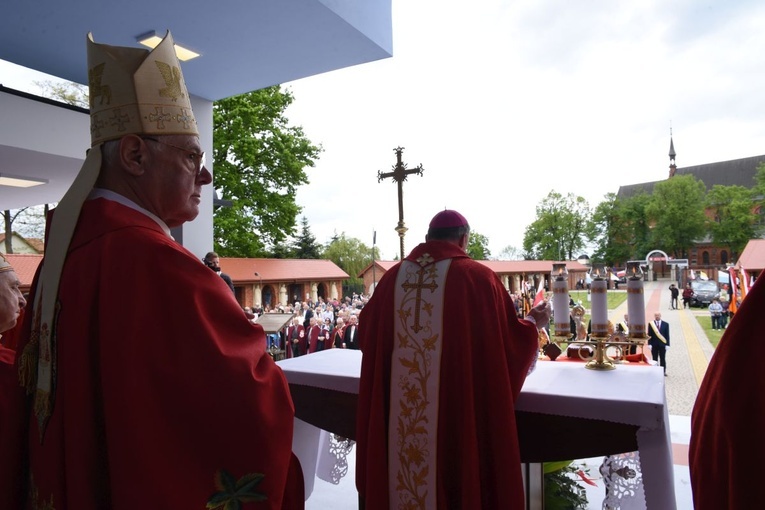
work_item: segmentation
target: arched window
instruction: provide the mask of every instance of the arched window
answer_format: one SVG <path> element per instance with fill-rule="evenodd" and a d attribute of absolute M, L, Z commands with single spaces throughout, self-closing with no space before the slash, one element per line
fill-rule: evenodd
<path fill-rule="evenodd" d="M 728 262 L 728 254 L 726 250 L 721 250 L 720 255 L 720 261 L 721 265 L 726 265 Z"/>
<path fill-rule="evenodd" d="M 263 306 L 273 306 L 273 290 L 271 286 L 266 286 L 263 288 L 262 297 L 263 303 L 260 304 Z"/>
<path fill-rule="evenodd" d="M 702 254 L 702 265 L 706 266 L 710 265 L 710 259 L 709 252 L 707 251 L 703 251 Z"/>

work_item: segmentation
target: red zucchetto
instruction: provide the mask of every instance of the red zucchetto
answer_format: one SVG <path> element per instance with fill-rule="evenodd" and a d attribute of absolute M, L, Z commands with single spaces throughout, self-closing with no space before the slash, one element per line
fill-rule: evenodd
<path fill-rule="evenodd" d="M 455 210 L 447 210 L 449 209 L 438 212 L 432 219 L 429 225 L 429 228 L 449 228 L 465 226 L 469 225 L 465 217 Z"/>

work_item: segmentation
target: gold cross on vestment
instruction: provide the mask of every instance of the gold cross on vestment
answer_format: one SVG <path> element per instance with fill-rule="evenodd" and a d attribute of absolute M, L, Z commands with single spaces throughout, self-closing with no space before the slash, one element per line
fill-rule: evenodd
<path fill-rule="evenodd" d="M 398 224 L 395 230 L 398 232 L 400 240 L 400 248 L 401 260 L 404 260 L 404 236 L 407 229 L 404 224 L 403 205 L 403 188 L 402 184 L 406 180 L 408 175 L 414 174 L 423 175 L 423 170 L 422 165 L 418 165 L 415 169 L 406 169 L 406 164 L 402 162 L 403 147 L 397 147 L 394 151 L 397 156 L 397 162 L 392 171 L 385 173 L 378 171 L 378 183 L 384 179 L 390 177 L 397 183 L 398 191 L 398 205 L 399 219 Z"/>
<path fill-rule="evenodd" d="M 414 322 L 412 329 L 416 334 L 423 328 L 420 324 L 420 312 L 422 305 L 422 298 L 421 293 L 422 289 L 428 289 L 432 292 L 439 286 L 434 280 L 427 284 L 423 282 L 426 272 L 433 274 L 432 273 L 434 269 L 432 265 L 430 268 L 421 267 L 417 273 L 417 282 L 415 283 L 404 282 L 401 287 L 407 291 L 415 289 L 416 291 L 415 303 Z"/>

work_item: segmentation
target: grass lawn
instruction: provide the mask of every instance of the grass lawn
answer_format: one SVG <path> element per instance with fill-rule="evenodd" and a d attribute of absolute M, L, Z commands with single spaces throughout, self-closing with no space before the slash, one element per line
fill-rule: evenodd
<path fill-rule="evenodd" d="M 590 317 L 590 307 L 591 303 L 588 299 L 587 291 L 585 290 L 579 291 L 575 290 L 569 292 L 570 297 L 578 304 L 580 304 L 585 308 L 586 312 L 583 319 L 583 323 L 585 326 L 589 323 Z M 607 296 L 607 306 L 609 314 L 627 300 L 627 293 L 623 291 L 608 291 Z M 551 321 L 551 334 L 554 335 L 554 321 Z M 611 319 L 618 322 L 621 317 L 615 317 Z"/>
<path fill-rule="evenodd" d="M 607 291 L 607 307 L 609 311 L 616 308 L 626 301 L 627 297 L 626 291 Z M 590 302 L 588 299 L 588 293 L 586 290 L 578 291 L 574 290 L 569 292 L 570 297 L 577 303 L 582 305 L 585 308 L 589 310 L 590 306 Z"/>
<path fill-rule="evenodd" d="M 716 348 L 725 330 L 713 330 L 711 322 L 711 316 L 707 314 L 704 315 L 696 315 L 695 317 L 697 321 L 704 331 L 711 344 Z"/>

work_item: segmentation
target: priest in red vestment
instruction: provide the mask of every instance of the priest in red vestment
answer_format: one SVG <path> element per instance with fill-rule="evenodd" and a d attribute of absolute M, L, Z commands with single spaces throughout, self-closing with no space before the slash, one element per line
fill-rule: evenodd
<path fill-rule="evenodd" d="M 426 240 L 384 275 L 361 314 L 364 326 L 360 334 L 360 347 L 363 352 L 357 420 L 357 488 L 368 510 L 395 508 L 441 509 L 522 509 L 524 498 L 514 404 L 529 370 L 537 356 L 537 327 L 545 327 L 551 314 L 546 302 L 531 310 L 528 320 L 518 320 L 510 295 L 494 272 L 466 255 L 470 226 L 460 213 L 446 209 L 432 219 Z"/>
<path fill-rule="evenodd" d="M 297 357 L 307 353 L 307 341 L 305 329 L 301 322 L 299 317 L 293 317 L 293 324 L 287 328 L 286 336 L 287 352 L 286 358 Z"/>
<path fill-rule="evenodd" d="M 299 466 L 291 451 L 294 412 L 286 380 L 265 350 L 265 331 L 247 319 L 224 281 L 172 238 L 169 230 L 197 217 L 202 187 L 212 182 L 200 146 L 196 124 L 169 33 L 154 51 L 100 45 L 88 39 L 92 146 L 76 180 L 49 219 L 45 258 L 33 285 L 31 313 L 26 314 L 14 387 L 0 390 L 27 392 L 27 404 L 7 418 L 14 429 L 24 426 L 14 444 L 24 445 L 26 451 L 10 450 L 0 441 L 2 473 L 14 467 L 14 473 L 0 483 L 0 508 L 47 508 L 65 510 L 160 508 L 186 509 L 259 508 L 303 508 L 303 488 Z"/>
<path fill-rule="evenodd" d="M 759 507 L 763 494 L 760 486 L 765 449 L 761 434 L 765 427 L 765 372 L 761 355 L 765 328 L 765 283 L 761 275 L 731 321 L 713 355 L 698 393 L 691 418 L 691 434 L 689 454 L 691 482 L 695 510 L 745 510 Z"/>
<path fill-rule="evenodd" d="M 308 353 L 312 353 L 317 352 L 318 348 L 318 344 L 320 336 L 321 331 L 321 327 L 318 325 L 316 316 L 312 316 L 309 320 L 309 325 L 306 330 L 306 334 L 308 343 Z"/>

